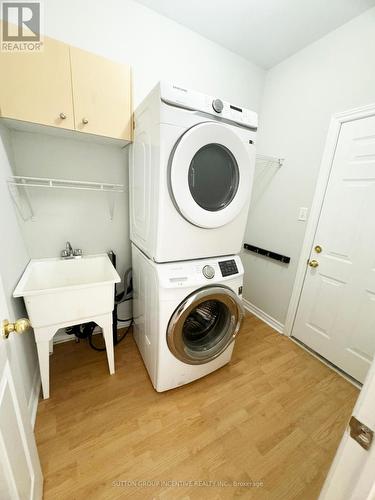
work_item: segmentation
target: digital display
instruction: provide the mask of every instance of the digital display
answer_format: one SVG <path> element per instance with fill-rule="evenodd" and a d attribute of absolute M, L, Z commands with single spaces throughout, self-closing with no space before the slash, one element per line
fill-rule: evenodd
<path fill-rule="evenodd" d="M 238 274 L 238 269 L 236 263 L 234 259 L 230 260 L 224 261 L 219 262 L 219 266 L 223 277 L 229 276 L 234 274 Z"/>
<path fill-rule="evenodd" d="M 230 105 L 230 108 L 236 111 L 241 112 L 242 112 L 242 109 L 232 105 Z"/>

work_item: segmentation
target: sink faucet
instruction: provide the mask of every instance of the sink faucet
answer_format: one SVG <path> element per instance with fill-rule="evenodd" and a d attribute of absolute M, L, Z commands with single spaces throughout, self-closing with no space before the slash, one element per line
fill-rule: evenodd
<path fill-rule="evenodd" d="M 82 257 L 82 250 L 80 249 L 74 249 L 69 241 L 66 242 L 65 250 L 62 250 L 61 253 L 61 258 L 64 259 L 69 259 L 78 258 Z"/>
<path fill-rule="evenodd" d="M 73 249 L 70 242 L 68 240 L 66 243 L 66 251 L 69 256 L 73 256 Z"/>

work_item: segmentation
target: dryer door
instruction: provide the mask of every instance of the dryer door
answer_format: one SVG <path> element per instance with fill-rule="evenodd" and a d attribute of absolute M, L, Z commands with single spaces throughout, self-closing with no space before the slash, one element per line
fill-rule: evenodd
<path fill-rule="evenodd" d="M 237 295 L 229 288 L 222 286 L 212 286 L 199 289 L 184 300 L 174 312 L 169 322 L 167 330 L 167 343 L 170 350 L 175 357 L 185 363 L 194 365 L 207 363 L 220 355 L 235 339 L 239 331 L 244 315 L 244 310 L 241 302 Z"/>
<path fill-rule="evenodd" d="M 213 122 L 204 122 L 192 127 L 183 134 L 175 146 L 171 154 L 169 164 L 169 181 L 171 196 L 176 207 L 185 219 L 191 223 L 202 228 L 216 228 L 231 222 L 239 213 L 247 202 L 250 196 L 254 163 L 254 147 L 246 145 L 230 126 Z"/>

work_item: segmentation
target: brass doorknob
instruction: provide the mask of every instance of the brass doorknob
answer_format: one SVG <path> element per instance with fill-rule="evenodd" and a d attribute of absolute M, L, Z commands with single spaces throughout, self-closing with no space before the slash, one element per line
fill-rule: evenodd
<path fill-rule="evenodd" d="M 317 268 L 319 266 L 319 262 L 316 260 L 310 260 L 308 263 L 309 266 L 313 268 Z"/>
<path fill-rule="evenodd" d="M 66 114 L 62 112 L 59 114 L 60 119 L 65 120 L 66 118 Z"/>
<path fill-rule="evenodd" d="M 315 252 L 317 253 L 321 253 L 322 251 L 322 247 L 320 245 L 316 245 L 314 248 Z"/>
<path fill-rule="evenodd" d="M 82 123 L 86 125 L 87 123 L 88 125 L 88 119 L 87 118 L 83 118 L 82 121 Z"/>
<path fill-rule="evenodd" d="M 29 320 L 25 318 L 21 318 L 14 323 L 11 323 L 7 320 L 3 320 L 2 326 L 3 328 L 3 334 L 5 338 L 9 338 L 8 337 L 11 332 L 22 333 L 29 329 L 31 326 L 31 324 Z"/>

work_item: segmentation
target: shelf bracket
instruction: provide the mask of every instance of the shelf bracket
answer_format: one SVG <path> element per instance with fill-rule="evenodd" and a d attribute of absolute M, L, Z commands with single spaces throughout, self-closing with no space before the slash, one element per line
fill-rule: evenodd
<path fill-rule="evenodd" d="M 27 220 L 35 221 L 35 215 L 25 181 L 22 179 L 22 185 L 8 184 L 9 190 L 10 193 L 18 211 L 23 221 L 29 221 Z M 20 190 L 22 190 L 24 197 L 25 202 L 28 210 L 28 214 L 25 214 L 24 206 L 21 201 Z"/>
<path fill-rule="evenodd" d="M 30 217 L 31 221 L 35 221 L 35 215 L 32 205 L 27 186 L 26 187 L 26 182 L 25 180 L 21 180 L 24 185 L 22 189 L 23 189 L 25 200 L 30 213 Z"/>
<path fill-rule="evenodd" d="M 111 223 L 113 220 L 114 216 L 115 202 L 116 192 L 112 192 L 108 191 L 107 194 L 107 200 L 109 211 L 109 216 Z"/>

